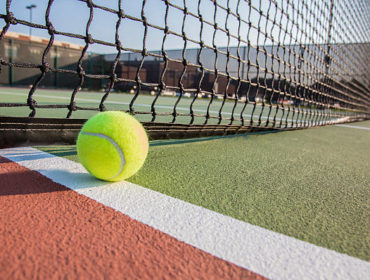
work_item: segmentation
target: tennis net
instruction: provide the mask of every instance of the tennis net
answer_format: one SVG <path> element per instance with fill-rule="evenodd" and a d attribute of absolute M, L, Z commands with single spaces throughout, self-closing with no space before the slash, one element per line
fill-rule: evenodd
<path fill-rule="evenodd" d="M 115 1 L 81 0 L 68 7 L 61 7 L 59 2 L 50 0 L 44 7 L 36 7 L 43 12 L 39 20 L 25 19 L 17 9 L 15 1 L 7 0 L 0 15 L 4 25 L 0 36 L 1 46 L 0 63 L 1 67 L 0 82 L 3 86 L 29 86 L 21 101 L 14 101 L 14 95 L 0 93 L 1 125 L 8 136 L 17 129 L 53 129 L 53 133 L 70 129 L 74 138 L 78 129 L 87 117 L 99 111 L 120 110 L 133 114 L 146 126 L 152 138 L 208 136 L 262 130 L 285 130 L 370 119 L 370 78 L 369 1 L 321 0 L 273 0 L 269 1 L 235 0 L 187 0 Z M 55 99 L 45 100 L 45 88 L 64 88 L 69 92 L 67 97 L 51 90 Z M 44 120 L 43 115 L 54 116 L 55 109 L 63 112 L 59 120 Z M 28 29 L 29 35 L 14 33 L 24 30 Z M 85 101 L 92 96 L 96 102 Z M 76 18 L 76 24 L 66 24 Z M 63 139 L 64 132 L 55 139 Z"/>

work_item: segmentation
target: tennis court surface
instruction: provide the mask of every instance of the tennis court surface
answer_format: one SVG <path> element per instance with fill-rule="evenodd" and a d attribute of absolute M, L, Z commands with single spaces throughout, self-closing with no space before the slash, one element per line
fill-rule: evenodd
<path fill-rule="evenodd" d="M 90 176 L 78 163 L 75 146 L 52 146 L 24 147 L 0 150 L 1 162 L 1 224 L 2 278 L 28 278 L 35 274 L 41 278 L 55 277 L 80 278 L 90 277 L 165 278 L 313 278 L 365 279 L 370 272 L 369 213 L 369 187 L 370 121 L 345 126 L 334 126 L 260 135 L 234 136 L 221 138 L 152 141 L 147 161 L 139 173 L 125 182 L 105 183 Z"/>

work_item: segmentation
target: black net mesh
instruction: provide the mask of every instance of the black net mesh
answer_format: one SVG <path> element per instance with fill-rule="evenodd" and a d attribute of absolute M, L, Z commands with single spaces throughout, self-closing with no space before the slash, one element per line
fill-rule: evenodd
<path fill-rule="evenodd" d="M 104 1 L 82 0 L 88 15 L 85 21 L 80 21 L 85 33 L 61 31 L 53 24 L 56 3 L 50 0 L 46 4 L 43 24 L 16 18 L 12 0 L 7 0 L 4 12 L 0 17 L 4 23 L 0 39 L 3 43 L 3 51 L 0 55 L 2 83 L 7 84 L 9 72 L 14 76 L 16 71 L 27 71 L 34 74 L 26 80 L 31 86 L 23 102 L 1 99 L 0 109 L 24 107 L 28 112 L 29 117 L 39 117 L 39 112 L 44 109 L 64 109 L 62 119 L 83 118 L 78 112 L 86 111 L 123 110 L 135 115 L 150 128 L 154 124 L 172 124 L 171 128 L 195 136 L 202 131 L 229 131 L 242 132 L 252 128 L 291 129 L 338 123 L 370 118 L 370 42 L 369 38 L 370 22 L 370 2 L 366 0 L 351 1 L 341 0 L 273 0 L 269 1 L 235 0 L 177 0 L 133 1 L 138 8 L 136 13 L 127 8 L 127 1 Z M 43 29 L 48 35 L 37 63 L 29 59 L 33 54 L 19 61 L 7 53 L 6 46 L 12 50 L 11 40 L 7 41 L 7 32 L 15 25 L 24 25 L 34 31 Z M 83 46 L 75 52 L 72 61 L 56 63 L 55 55 L 56 51 L 55 42 L 57 37 L 67 41 L 71 39 L 83 41 Z M 37 91 L 42 87 L 59 87 L 70 88 L 69 100 L 54 102 L 38 102 Z M 106 15 L 113 21 L 114 39 L 109 41 L 92 34 L 95 16 Z M 89 96 L 85 89 L 103 91 L 99 96 L 99 102 L 92 104 L 79 102 L 79 98 Z M 93 52 L 96 45 L 116 50 L 104 54 Z M 24 45 L 24 53 L 30 48 Z M 96 25 L 102 25 L 101 19 Z"/>

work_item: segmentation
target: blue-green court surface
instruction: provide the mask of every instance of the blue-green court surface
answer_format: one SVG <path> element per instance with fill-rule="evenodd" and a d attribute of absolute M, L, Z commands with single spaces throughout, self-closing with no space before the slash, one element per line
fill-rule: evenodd
<path fill-rule="evenodd" d="M 369 229 L 370 213 L 369 209 L 370 201 L 370 130 L 358 129 L 354 127 L 327 126 L 308 129 L 275 133 L 181 140 L 151 141 L 148 158 L 143 168 L 128 181 L 235 218 L 268 229 L 343 253 L 369 261 L 370 257 L 370 244 Z M 37 148 L 53 154 L 77 161 L 75 146 L 45 146 Z M 348 124 L 350 126 L 370 127 L 370 120 L 365 122 Z"/>

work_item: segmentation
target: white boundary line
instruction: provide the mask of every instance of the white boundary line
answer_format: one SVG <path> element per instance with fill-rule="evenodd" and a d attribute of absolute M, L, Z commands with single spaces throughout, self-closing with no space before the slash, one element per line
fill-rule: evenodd
<path fill-rule="evenodd" d="M 70 100 L 70 97 L 63 96 L 59 96 L 47 95 L 43 94 L 37 97 L 41 99 L 44 98 L 48 98 L 66 100 Z M 100 102 L 100 99 L 91 99 L 76 97 L 74 101 L 82 101 L 87 102 L 96 103 Z M 105 104 L 127 105 L 131 104 L 129 102 L 125 102 L 110 100 L 106 100 Z M 133 107 L 144 107 L 149 108 L 153 105 L 149 104 L 145 104 L 135 103 Z M 155 105 L 156 108 L 167 109 L 173 109 L 173 106 L 165 105 Z M 0 92 L 0 96 L 3 95 L 8 95 L 27 96 L 22 93 L 4 93 Z M 185 107 L 177 106 L 176 110 L 187 112 L 189 112 L 189 107 Z M 231 116 L 233 113 L 222 110 L 222 116 Z M 193 109 L 194 112 L 205 113 L 208 111 L 204 109 Z M 256 121 L 259 117 L 259 113 L 255 113 L 252 118 Z M 218 115 L 219 111 L 210 110 L 209 113 Z M 251 117 L 251 114 L 243 114 L 243 117 Z M 291 114 L 288 119 L 288 123 L 292 121 Z M 261 119 L 267 119 L 267 116 L 261 116 Z M 269 120 L 273 120 L 274 117 L 270 115 Z M 286 116 L 281 119 L 286 120 Z M 238 112 L 234 114 L 239 116 Z M 277 118 L 277 121 L 280 121 L 280 118 Z M 256 106 L 261 107 L 261 104 Z M 264 112 L 266 113 L 267 108 Z M 300 119 L 298 122 L 301 123 Z M 295 119 L 292 120 L 295 121 Z"/>
<path fill-rule="evenodd" d="M 66 159 L 57 157 L 33 148 L 24 148 L 6 149 L 0 150 L 0 155 L 38 172 L 58 183 L 101 203 L 125 214 L 138 221 L 148 225 L 211 254 L 272 279 L 368 279 L 370 272 L 370 263 L 353 257 L 330 250 L 256 226 L 235 219 L 148 189 L 128 182 L 106 183 L 96 180 L 88 174 L 81 165 Z"/>
<path fill-rule="evenodd" d="M 356 126 L 349 125 L 339 124 L 335 126 L 343 127 L 352 128 L 358 129 L 369 130 L 370 130 L 370 128 L 366 127 Z"/>
<path fill-rule="evenodd" d="M 70 100 L 70 97 L 63 96 L 59 96 L 47 95 L 43 94 L 37 97 L 40 98 L 48 98 L 66 100 Z M 75 100 L 77 101 L 81 101 L 95 103 L 100 102 L 100 99 L 91 99 L 76 97 Z M 104 102 L 107 104 L 125 105 L 129 105 L 129 102 L 124 102 L 118 101 L 108 100 Z M 156 108 L 167 109 L 173 109 L 173 106 L 165 105 L 155 105 Z M 27 96 L 22 93 L 6 93 L 0 92 L 0 96 L 3 95 L 10 95 Z M 186 107 L 179 106 L 175 108 L 180 111 L 188 112 L 190 108 Z M 141 107 L 146 107 L 148 108 L 152 106 L 151 104 L 145 104 L 135 103 L 134 106 Z M 222 110 L 222 116 L 231 116 L 233 113 Z M 193 109 L 194 112 L 205 113 L 208 111 L 204 109 Z M 261 119 L 268 119 L 272 121 L 274 117 L 270 115 L 269 118 L 266 116 L 261 116 Z M 293 119 L 291 114 L 286 121 L 290 122 L 294 122 L 297 120 Z M 259 113 L 255 113 L 252 118 L 256 121 L 259 117 Z M 347 118 L 340 118 L 336 119 L 332 119 L 333 122 L 337 122 L 341 121 Z M 209 113 L 218 115 L 219 111 L 210 110 Z M 275 121 L 285 120 L 286 116 L 282 118 L 277 117 Z M 243 117 L 250 117 L 253 115 L 247 114 L 243 114 Z M 299 120 L 298 123 L 301 123 L 305 121 Z M 256 106 L 261 107 L 261 104 Z M 237 112 L 235 115 L 239 115 Z M 266 113 L 267 108 L 264 112 Z"/>
<path fill-rule="evenodd" d="M 38 96 L 38 98 L 48 98 L 66 100 L 70 100 L 70 97 L 63 96 L 43 95 L 45 94 Z M 75 101 L 82 101 L 87 102 L 96 103 L 100 102 L 100 99 L 90 99 L 77 97 L 76 96 Z M 129 102 L 124 102 L 118 101 L 108 100 L 104 102 L 107 104 L 125 105 L 129 105 L 131 103 Z M 156 108 L 167 109 L 173 109 L 173 106 L 165 105 L 155 105 Z M 134 106 L 141 107 L 145 107 L 149 108 L 153 105 L 149 104 L 145 104 L 135 103 Z M 0 95 L 11 95 L 26 96 L 25 94 L 19 93 L 1 93 L 0 91 Z M 179 106 L 175 108 L 178 109 L 176 110 L 188 112 L 189 108 Z M 207 111 L 208 110 L 198 109 L 193 109 L 194 112 L 206 113 Z M 225 111 L 222 111 L 222 115 L 230 115 L 233 113 Z M 216 114 L 220 112 L 211 110 L 210 109 L 209 113 Z M 258 112 L 254 115 L 254 119 L 257 119 L 259 116 Z M 244 117 L 251 117 L 251 115 L 249 114 L 243 114 Z M 265 116 L 261 116 L 262 119 L 267 119 L 267 117 Z M 270 116 L 270 120 L 273 120 L 273 117 Z M 291 118 L 287 120 L 291 121 Z"/>

